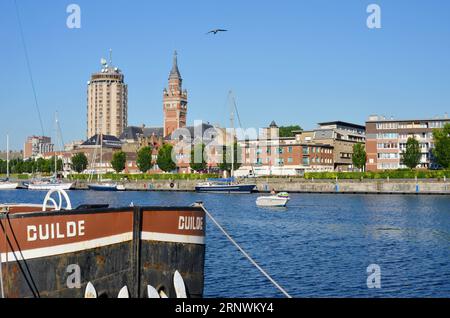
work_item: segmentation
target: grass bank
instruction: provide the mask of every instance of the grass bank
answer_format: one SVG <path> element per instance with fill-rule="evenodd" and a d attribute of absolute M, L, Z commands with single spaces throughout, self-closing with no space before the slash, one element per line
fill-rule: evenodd
<path fill-rule="evenodd" d="M 102 175 L 102 179 L 110 179 L 116 181 L 128 180 L 132 181 L 149 180 L 202 180 L 210 178 L 216 178 L 219 176 L 216 174 L 117 174 L 110 173 Z M 83 174 L 73 174 L 68 176 L 68 179 L 73 180 L 88 180 L 91 175 Z M 92 180 L 96 180 L 99 176 L 94 175 Z"/>
<path fill-rule="evenodd" d="M 395 179 L 415 179 L 416 177 L 419 179 L 437 179 L 450 178 L 450 170 L 391 170 L 393 171 L 371 172 L 317 172 L 305 173 L 304 179 L 360 179 L 388 179 L 386 178 Z"/>

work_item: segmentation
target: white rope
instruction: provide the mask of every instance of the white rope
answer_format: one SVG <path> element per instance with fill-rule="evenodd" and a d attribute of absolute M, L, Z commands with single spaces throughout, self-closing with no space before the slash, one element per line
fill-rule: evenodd
<path fill-rule="evenodd" d="M 207 210 L 202 204 L 202 206 L 205 212 L 208 216 L 222 232 L 236 247 L 260 272 L 274 285 L 288 298 L 292 298 L 272 277 L 253 260 L 240 246 L 226 231 L 215 219 Z"/>

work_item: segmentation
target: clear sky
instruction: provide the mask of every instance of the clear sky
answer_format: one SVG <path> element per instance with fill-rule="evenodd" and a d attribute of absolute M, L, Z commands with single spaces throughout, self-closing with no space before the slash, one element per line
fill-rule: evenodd
<path fill-rule="evenodd" d="M 59 113 L 64 142 L 86 139 L 86 83 L 92 73 L 100 69 L 100 57 L 108 57 L 108 49 L 113 48 L 113 63 L 123 70 L 129 89 L 129 125 L 162 126 L 162 91 L 167 82 L 174 49 L 179 52 L 179 65 L 185 88 L 189 91 L 188 124 L 198 119 L 224 125 L 228 124 L 227 92 L 232 89 L 236 97 L 243 125 L 247 127 L 265 127 L 274 119 L 279 125 L 298 124 L 307 129 L 314 128 L 319 121 L 341 120 L 364 124 L 369 114 L 380 114 L 397 118 L 430 118 L 450 111 L 450 0 L 367 0 L 229 0 L 225 1 L 197 0 L 148 1 L 140 0 L 17 0 L 46 134 L 54 137 L 54 111 Z M 13 0 L 0 0 L 0 111 L 0 148 L 5 149 L 5 135 L 9 131 L 12 149 L 21 149 L 26 135 L 41 134 Z M 373 30 L 366 27 L 366 7 L 373 2 L 381 6 L 382 29 Z M 66 8 L 71 2 L 81 6 L 81 29 L 68 29 Z M 224 28 L 230 31 L 214 36 L 204 34 L 212 28 Z"/>

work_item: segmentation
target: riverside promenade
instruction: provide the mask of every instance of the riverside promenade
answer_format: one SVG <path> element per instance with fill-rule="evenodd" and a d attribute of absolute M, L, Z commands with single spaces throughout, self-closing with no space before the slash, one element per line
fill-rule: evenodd
<path fill-rule="evenodd" d="M 240 180 L 242 183 L 255 182 L 257 186 L 257 191 L 263 193 L 267 193 L 274 189 L 279 192 L 302 193 L 317 193 L 362 194 L 407 194 L 450 195 L 450 184 L 449 180 L 427 179 L 418 179 L 417 181 L 413 179 L 389 180 L 384 179 L 350 180 L 308 180 L 296 178 L 259 178 L 253 179 Z M 142 181 L 132 181 L 120 183 L 124 185 L 126 191 L 183 191 L 188 192 L 195 191 L 195 185 L 202 180 L 144 180 Z M 83 181 L 77 181 L 74 185 L 74 189 L 79 190 L 87 190 L 87 183 Z"/>

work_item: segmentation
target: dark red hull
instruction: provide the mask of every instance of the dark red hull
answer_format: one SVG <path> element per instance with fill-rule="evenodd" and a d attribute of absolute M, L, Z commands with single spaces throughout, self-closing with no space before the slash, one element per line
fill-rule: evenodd
<path fill-rule="evenodd" d="M 122 287 L 127 286 L 131 297 L 147 297 L 147 285 L 151 285 L 159 291 L 163 291 L 170 297 L 176 297 L 173 282 L 173 276 L 176 270 L 182 275 L 189 297 L 203 297 L 205 247 L 204 243 L 205 229 L 205 213 L 201 207 L 132 207 L 120 209 L 101 209 L 48 212 L 24 212 L 25 208 L 10 207 L 10 213 L 0 213 L 0 246 L 4 295 L 11 298 L 34 297 L 56 297 L 83 298 L 88 281 L 93 284 L 99 297 L 116 297 Z"/>

